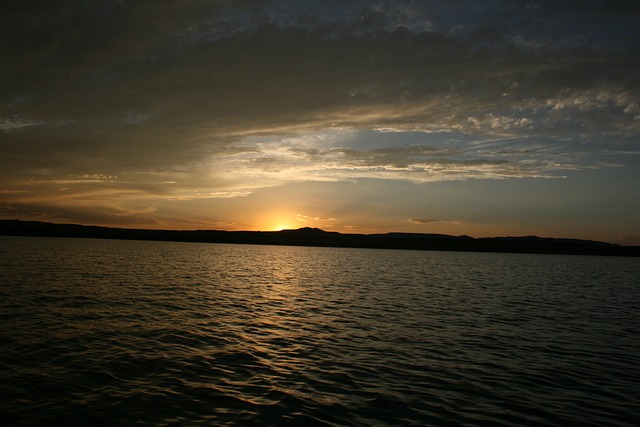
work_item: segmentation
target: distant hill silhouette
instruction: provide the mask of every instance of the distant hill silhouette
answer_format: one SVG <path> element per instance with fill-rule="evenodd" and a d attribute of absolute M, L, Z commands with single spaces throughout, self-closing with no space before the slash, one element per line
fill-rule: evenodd
<path fill-rule="evenodd" d="M 0 220 L 0 235 L 87 238 L 196 242 L 302 246 L 373 248 L 490 252 L 566 254 L 640 256 L 640 246 L 625 246 L 588 240 L 557 238 L 543 238 L 534 236 L 516 237 L 474 238 L 467 236 L 456 236 L 437 234 L 403 233 L 369 234 L 345 234 L 307 227 L 298 229 L 265 232 L 253 231 L 196 230 L 190 231 L 129 229 L 29 221 L 11 220 Z"/>

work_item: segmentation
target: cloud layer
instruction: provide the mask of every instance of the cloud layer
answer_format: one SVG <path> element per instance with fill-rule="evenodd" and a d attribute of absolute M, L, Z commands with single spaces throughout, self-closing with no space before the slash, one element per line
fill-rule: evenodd
<path fill-rule="evenodd" d="M 546 2 L 392 1 L 369 2 L 219 1 L 44 2 L 38 8 L 15 2 L 1 17 L 4 59 L 1 69 L 5 89 L 0 97 L 0 199 L 5 211 L 49 212 L 53 217 L 80 218 L 88 211 L 111 213 L 113 221 L 156 221 L 155 201 L 246 197 L 263 188 L 308 181 L 399 180 L 415 183 L 471 179 L 558 178 L 571 171 L 631 166 L 628 153 L 638 153 L 640 123 L 638 7 L 632 2 Z"/>

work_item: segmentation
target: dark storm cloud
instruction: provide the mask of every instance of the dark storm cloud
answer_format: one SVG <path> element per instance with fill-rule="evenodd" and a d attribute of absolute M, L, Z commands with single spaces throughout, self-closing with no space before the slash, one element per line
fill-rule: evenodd
<path fill-rule="evenodd" d="M 568 84 L 589 89 L 594 75 L 603 75 L 595 62 L 616 63 L 627 60 L 637 46 L 637 31 L 623 12 L 600 14 L 609 9 L 545 8 L 532 5 L 510 6 L 497 2 L 479 6 L 457 1 L 445 6 L 427 2 L 393 2 L 387 3 L 349 2 L 347 6 L 329 2 L 247 2 L 64 2 L 41 9 L 28 9 L 5 26 L 5 42 L 9 57 L 4 75 L 13 83 L 4 103 L 22 96 L 32 99 L 4 115 L 4 120 L 23 116 L 22 123 L 73 120 L 80 125 L 94 119 L 112 125 L 123 120 L 121 116 L 154 117 L 157 124 L 169 119 L 176 132 L 228 123 L 229 130 L 249 124 L 268 126 L 274 117 L 286 123 L 336 113 L 348 107 L 408 105 L 413 107 L 399 121 L 425 121 L 420 106 L 434 101 L 460 106 L 457 96 L 473 102 L 474 109 L 512 105 L 533 93 L 539 98 L 553 97 Z M 617 85 L 609 89 L 623 93 L 628 84 L 620 65 L 605 65 L 604 84 L 608 73 Z M 445 119 L 453 108 L 441 104 L 435 118 Z"/>

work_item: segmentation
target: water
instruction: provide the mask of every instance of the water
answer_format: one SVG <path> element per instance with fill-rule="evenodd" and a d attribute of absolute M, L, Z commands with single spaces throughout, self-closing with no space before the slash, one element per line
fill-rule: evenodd
<path fill-rule="evenodd" d="M 346 425 L 637 426 L 640 416 L 640 260 L 632 258 L 321 248 L 14 237 L 0 236 L 0 425 L 178 426 L 183 425 Z"/>

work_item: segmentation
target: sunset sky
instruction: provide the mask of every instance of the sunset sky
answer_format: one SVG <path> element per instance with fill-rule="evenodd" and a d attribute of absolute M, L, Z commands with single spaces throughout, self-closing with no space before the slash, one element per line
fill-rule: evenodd
<path fill-rule="evenodd" d="M 3 7 L 0 31 L 0 218 L 139 228 L 182 229 L 270 230 L 308 226 L 347 233 L 418 232 L 477 236 L 524 235 L 584 238 L 640 245 L 640 7 L 636 1 L 188 1 L 68 1 L 13 1 Z"/>

